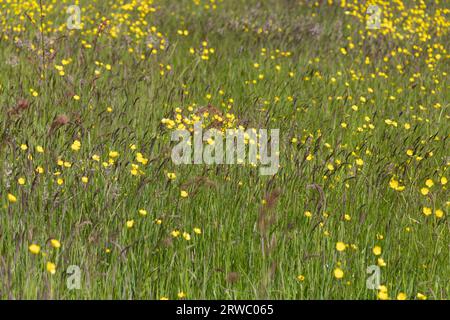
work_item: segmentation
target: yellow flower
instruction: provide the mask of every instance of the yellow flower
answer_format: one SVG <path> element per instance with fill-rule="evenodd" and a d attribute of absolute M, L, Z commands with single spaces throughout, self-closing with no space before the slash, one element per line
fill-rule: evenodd
<path fill-rule="evenodd" d="M 383 249 L 379 246 L 374 246 L 372 252 L 373 250 L 373 254 L 377 256 L 381 254 L 382 250 Z"/>
<path fill-rule="evenodd" d="M 180 233 L 178 230 L 173 230 L 171 233 L 172 237 L 176 238 L 177 237 L 181 234 Z"/>
<path fill-rule="evenodd" d="M 176 178 L 176 174 L 174 173 L 169 173 L 171 172 L 167 173 L 167 175 L 168 179 L 173 180 L 177 179 Z"/>
<path fill-rule="evenodd" d="M 40 250 L 40 246 L 36 244 L 31 244 L 28 248 L 31 253 L 36 255 L 39 254 Z"/>
<path fill-rule="evenodd" d="M 138 153 L 136 157 L 136 161 L 144 165 L 146 165 L 148 163 L 148 159 L 144 157 L 143 157 L 141 153 Z"/>
<path fill-rule="evenodd" d="M 61 246 L 60 240 L 59 242 L 57 239 L 51 239 L 50 242 L 52 247 L 56 248 L 60 248 Z"/>
<path fill-rule="evenodd" d="M 74 94 L 73 99 L 77 101 L 80 100 L 80 96 L 76 95 L 75 96 Z"/>
<path fill-rule="evenodd" d="M 71 149 L 74 151 L 79 151 L 81 147 L 81 142 L 79 140 L 75 140 L 71 146 Z"/>
<path fill-rule="evenodd" d="M 126 226 L 129 230 L 130 229 L 134 226 L 134 220 L 129 220 L 127 221 L 126 222 Z"/>
<path fill-rule="evenodd" d="M 185 232 L 183 232 L 183 238 L 188 241 L 191 240 L 191 237 L 189 233 Z"/>
<path fill-rule="evenodd" d="M 441 177 L 440 181 L 442 185 L 446 185 L 448 181 L 446 177 Z"/>
<path fill-rule="evenodd" d="M 432 209 L 427 207 L 423 207 L 423 210 L 422 211 L 424 215 L 428 216 L 432 214 Z"/>
<path fill-rule="evenodd" d="M 362 159 L 358 159 L 357 158 L 356 163 L 358 166 L 361 166 L 365 163 L 364 162 Z"/>
<path fill-rule="evenodd" d="M 7 197 L 9 202 L 13 203 L 17 202 L 17 198 L 13 195 L 9 193 L 8 193 Z"/>
<path fill-rule="evenodd" d="M 88 177 L 84 176 L 81 178 L 81 180 L 82 182 L 86 184 L 87 184 L 89 180 Z"/>
<path fill-rule="evenodd" d="M 180 195 L 183 199 L 184 198 L 188 197 L 188 192 L 184 190 L 181 190 Z"/>
<path fill-rule="evenodd" d="M 342 279 L 344 277 L 344 273 L 342 269 L 338 268 L 337 268 L 335 269 L 334 270 L 334 277 L 337 279 Z"/>
<path fill-rule="evenodd" d="M 51 274 L 52 274 L 52 275 L 56 273 L 56 266 L 55 264 L 51 262 L 47 262 L 46 267 L 47 271 Z"/>
<path fill-rule="evenodd" d="M 417 298 L 420 300 L 427 300 L 427 296 L 421 293 L 417 293 Z"/>
<path fill-rule="evenodd" d="M 119 153 L 115 151 L 111 151 L 109 154 L 109 157 L 113 159 L 117 158 L 119 155 Z"/>
<path fill-rule="evenodd" d="M 100 157 L 98 155 L 94 154 L 92 157 L 93 160 L 99 162 L 100 161 Z"/>
<path fill-rule="evenodd" d="M 431 179 L 427 179 L 425 183 L 427 187 L 431 188 L 434 184 L 433 180 Z"/>
<path fill-rule="evenodd" d="M 340 252 L 344 251 L 346 248 L 346 247 L 345 243 L 341 242 L 337 242 L 336 245 L 336 250 Z"/>
<path fill-rule="evenodd" d="M 64 180 L 60 178 L 57 179 L 57 184 L 60 185 L 64 184 Z"/>
<path fill-rule="evenodd" d="M 305 217 L 309 217 L 308 218 L 312 217 L 312 213 L 309 211 L 305 211 L 304 213 Z"/>
<path fill-rule="evenodd" d="M 386 291 L 381 291 L 381 289 L 378 293 L 378 298 L 381 300 L 388 300 L 389 298 L 388 292 Z"/>
<path fill-rule="evenodd" d="M 28 148 L 29 147 L 25 144 L 21 144 L 20 148 L 21 148 L 22 151 L 26 151 Z"/>
<path fill-rule="evenodd" d="M 194 233 L 197 234 L 201 234 L 202 232 L 200 228 L 197 227 L 193 229 Z"/>
<path fill-rule="evenodd" d="M 147 215 L 147 211 L 144 209 L 140 209 L 139 212 L 140 215 L 145 216 Z"/>
<path fill-rule="evenodd" d="M 393 178 L 392 178 L 389 183 L 390 187 L 393 189 L 397 189 L 399 186 L 399 182 Z"/>
<path fill-rule="evenodd" d="M 159 300 L 169 300 L 168 297 L 163 296 L 159 298 L 161 299 Z"/>
<path fill-rule="evenodd" d="M 22 177 L 18 179 L 19 186 L 20 185 L 24 185 L 26 182 L 25 178 L 22 178 Z"/>
<path fill-rule="evenodd" d="M 40 153 L 44 153 L 44 148 L 41 146 L 37 146 L 36 149 L 37 152 Z"/>
<path fill-rule="evenodd" d="M 181 299 L 186 297 L 186 294 L 182 291 L 177 294 L 178 298 L 180 298 Z"/>
<path fill-rule="evenodd" d="M 387 266 L 386 265 L 386 263 L 383 258 L 378 258 L 377 261 L 378 266 L 383 267 Z"/>
<path fill-rule="evenodd" d="M 435 214 L 437 218 L 442 218 L 444 214 L 443 210 L 439 209 L 437 209 L 436 211 L 435 209 Z"/>
<path fill-rule="evenodd" d="M 420 191 L 421 193 L 421 194 L 425 196 L 426 195 L 428 195 L 429 191 L 429 189 L 425 187 L 423 189 L 422 187 Z"/>
<path fill-rule="evenodd" d="M 302 282 L 306 279 L 305 278 L 303 275 L 298 275 L 297 277 L 297 281 L 298 280 Z"/>
<path fill-rule="evenodd" d="M 405 293 L 401 292 L 399 294 L 398 292 L 397 299 L 398 300 L 405 300 L 407 299 L 407 295 Z"/>

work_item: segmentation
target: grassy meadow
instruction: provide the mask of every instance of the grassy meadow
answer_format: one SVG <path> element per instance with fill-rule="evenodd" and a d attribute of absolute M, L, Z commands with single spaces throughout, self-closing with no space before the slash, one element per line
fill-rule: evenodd
<path fill-rule="evenodd" d="M 257 0 L 73 0 L 0 0 L 0 299 L 450 299 L 449 146 L 449 1 Z M 280 129 L 279 170 L 274 176 L 260 176 L 257 165 L 175 165 L 171 159 L 171 131 L 191 127 L 198 120 L 221 129 L 242 128 Z M 367 286 L 368 266 L 380 272 L 380 282 L 374 289 Z M 368 5 L 379 6 L 380 28 L 369 27 L 377 13 L 367 12 Z M 80 279 L 78 288 L 67 287 L 74 275 L 69 266 L 77 266 Z M 79 5 L 81 22 L 77 24 L 76 9 L 67 11 L 69 5 Z"/>

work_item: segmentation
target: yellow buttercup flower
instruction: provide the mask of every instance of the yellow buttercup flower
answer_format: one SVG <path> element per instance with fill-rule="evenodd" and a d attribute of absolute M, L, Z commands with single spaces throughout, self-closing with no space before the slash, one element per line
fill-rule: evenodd
<path fill-rule="evenodd" d="M 435 214 L 437 218 L 441 218 L 445 215 L 444 214 L 443 210 L 439 209 L 437 209 L 436 211 L 435 209 Z"/>
<path fill-rule="evenodd" d="M 383 258 L 378 258 L 377 261 L 378 266 L 383 267 L 385 267 L 387 265 Z"/>
<path fill-rule="evenodd" d="M 169 173 L 171 172 L 167 173 L 167 175 L 168 179 L 173 180 L 177 179 L 176 178 L 176 174 L 174 173 Z"/>
<path fill-rule="evenodd" d="M 17 198 L 12 194 L 8 193 L 7 198 L 10 203 L 14 203 L 17 202 Z"/>
<path fill-rule="evenodd" d="M 344 273 L 342 269 L 338 268 L 336 268 L 333 273 L 335 278 L 338 279 L 342 279 L 344 277 Z"/>
<path fill-rule="evenodd" d="M 52 247 L 56 248 L 60 248 L 61 246 L 60 240 L 59 242 L 57 239 L 51 239 L 50 242 Z"/>
<path fill-rule="evenodd" d="M 185 232 L 183 232 L 183 238 L 188 241 L 191 240 L 191 237 L 189 233 Z"/>
<path fill-rule="evenodd" d="M 109 157 L 113 159 L 117 158 L 119 155 L 119 153 L 115 151 L 111 151 L 110 153 L 109 151 Z"/>
<path fill-rule="evenodd" d="M 382 250 L 380 246 L 375 246 L 374 248 L 373 246 L 372 252 L 373 250 L 373 254 L 379 256 L 377 255 L 381 255 Z"/>
<path fill-rule="evenodd" d="M 56 273 L 56 266 L 55 264 L 51 262 L 47 262 L 46 266 L 46 270 L 51 274 L 52 274 L 52 275 Z"/>
<path fill-rule="evenodd" d="M 398 292 L 397 299 L 398 300 L 407 300 L 407 295 L 405 293 L 401 292 L 399 294 Z"/>
<path fill-rule="evenodd" d="M 126 227 L 129 229 L 133 228 L 134 224 L 134 220 L 129 220 L 127 221 L 126 222 Z"/>
<path fill-rule="evenodd" d="M 381 289 L 378 293 L 378 295 L 377 295 L 380 300 L 388 300 L 389 298 L 388 292 L 386 291 L 381 291 Z"/>
<path fill-rule="evenodd" d="M 72 143 L 71 148 L 74 151 L 79 151 L 81 147 L 81 142 L 78 140 L 76 140 Z"/>
<path fill-rule="evenodd" d="M 420 300 L 427 300 L 427 296 L 421 293 L 417 293 L 417 298 Z"/>
<path fill-rule="evenodd" d="M 336 245 L 336 250 L 340 252 L 344 251 L 346 248 L 346 247 L 345 243 L 341 242 L 337 242 Z"/>
<path fill-rule="evenodd" d="M 40 246 L 36 244 L 31 244 L 28 248 L 31 253 L 36 255 L 39 254 L 40 250 Z"/>
<path fill-rule="evenodd" d="M 181 190 L 180 195 L 183 199 L 184 198 L 188 197 L 188 192 L 184 190 Z"/>
<path fill-rule="evenodd" d="M 422 211 L 425 216 L 428 216 L 432 214 L 432 209 L 428 207 L 423 207 L 423 210 Z"/>

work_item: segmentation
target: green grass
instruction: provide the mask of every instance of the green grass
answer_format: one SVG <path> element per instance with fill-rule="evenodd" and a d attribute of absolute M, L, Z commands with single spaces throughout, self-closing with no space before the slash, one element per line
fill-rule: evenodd
<path fill-rule="evenodd" d="M 422 293 L 430 299 L 449 299 L 450 258 L 449 193 L 443 177 L 449 178 L 448 49 L 448 22 L 435 19 L 424 32 L 402 29 L 401 11 L 412 17 L 412 0 L 404 11 L 390 4 L 382 12 L 392 12 L 398 31 L 384 34 L 381 30 L 368 33 L 363 20 L 345 13 L 346 9 L 319 0 L 317 7 L 310 1 L 216 1 L 217 9 L 205 8 L 206 1 L 154 1 L 156 10 L 139 19 L 139 11 L 119 9 L 116 1 L 81 1 L 83 30 L 69 31 L 64 27 L 66 0 L 47 10 L 43 21 L 46 59 L 43 67 L 39 1 L 22 1 L 19 6 L 0 2 L 0 154 L 0 297 L 6 299 L 176 299 L 180 291 L 189 299 L 376 299 L 379 291 L 366 289 L 366 268 L 382 258 L 387 265 L 381 267 L 381 284 L 387 287 L 390 299 L 402 291 L 411 299 Z M 171 160 L 170 130 L 160 123 L 163 118 L 173 118 L 178 106 L 189 116 L 188 105 L 196 109 L 209 103 L 232 114 L 249 128 L 280 128 L 280 168 L 276 176 L 260 176 L 258 169 L 250 166 L 204 165 L 175 166 Z M 166 48 L 152 55 L 147 45 L 150 26 L 156 26 L 166 40 Z M 66 268 L 71 265 L 80 266 L 82 277 L 80 290 L 66 289 Z M 72 120 L 52 134 L 47 134 L 55 116 L 65 114 Z M 139 164 L 142 176 L 129 173 L 139 151 L 149 160 L 147 165 Z M 204 61 L 197 53 L 204 40 L 215 51 Z M 97 30 L 102 17 L 110 19 L 110 24 L 97 40 L 93 30 Z M 141 36 L 128 27 L 137 21 L 148 21 Z M 20 97 L 29 101 L 28 109 L 11 113 Z M 108 162 L 110 150 L 121 154 L 106 169 L 101 162 Z M 55 66 L 70 58 L 73 62 L 64 66 L 65 76 L 60 76 Z M 428 178 L 435 182 L 425 197 L 420 193 Z M 442 5 L 430 4 L 426 11 L 431 18 Z M 390 187 L 391 178 L 406 188 L 400 192 Z M 108 32 L 114 24 L 122 29 L 114 39 Z M 47 273 L 46 262 L 56 263 L 56 274 Z M 34 242 L 42 249 L 36 256 L 27 247 Z M 339 240 L 349 245 L 342 253 L 335 249 Z M 50 247 L 49 239 L 59 239 L 62 248 Z M 70 148 L 75 139 L 82 143 L 78 153 Z M 339 267 L 345 274 L 339 281 L 332 273 Z M 72 163 L 70 168 L 58 166 L 58 159 Z M 380 257 L 372 252 L 374 245 L 383 248 Z M 8 193 L 18 198 L 16 203 L 8 202 Z M 423 207 L 432 208 L 429 217 L 422 213 Z M 176 172 L 176 180 L 168 180 L 168 172 Z M 126 228 L 126 221 L 134 219 L 134 228 Z M 177 30 L 189 30 L 188 36 L 177 35 Z M 60 31 L 46 29 L 50 20 L 52 28 L 63 26 Z M 187 198 L 180 197 L 181 189 L 190 193 Z M 147 216 L 139 216 L 139 209 L 147 209 Z M 183 239 L 182 232 L 190 233 L 190 241 Z M 170 234 L 176 229 L 182 233 L 176 238 Z M 94 154 L 100 155 L 100 163 L 91 159 Z M 44 153 L 35 152 L 38 145 L 44 147 Z M 121 23 L 117 13 L 127 14 Z M 425 41 L 419 40 L 422 34 L 431 36 Z M 90 178 L 86 185 L 80 180 L 83 176 Z M 27 179 L 24 185 L 17 183 L 20 177 Z M 42 174 L 35 172 L 38 166 L 46 171 Z M 439 208 L 444 217 L 434 215 Z M 29 89 L 39 92 L 34 98 Z M 93 45 L 87 49 L 81 41 Z"/>

